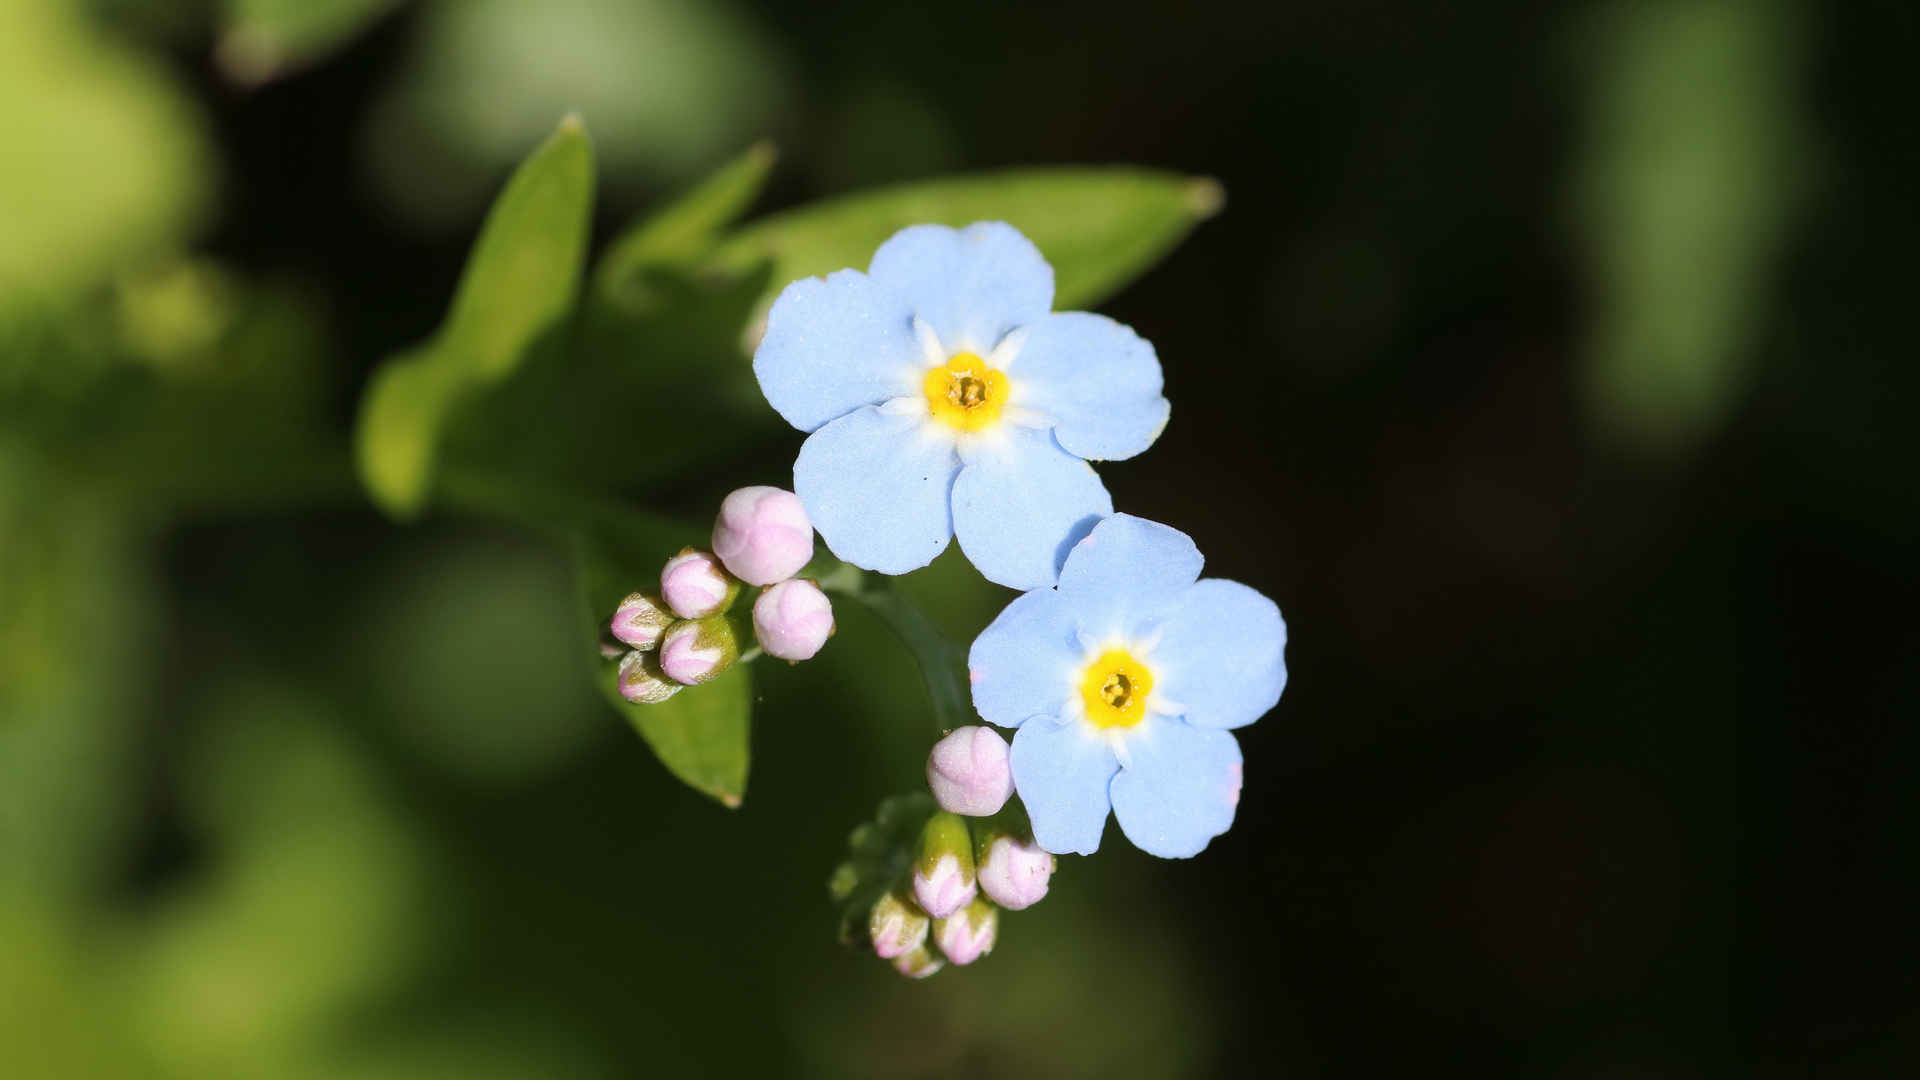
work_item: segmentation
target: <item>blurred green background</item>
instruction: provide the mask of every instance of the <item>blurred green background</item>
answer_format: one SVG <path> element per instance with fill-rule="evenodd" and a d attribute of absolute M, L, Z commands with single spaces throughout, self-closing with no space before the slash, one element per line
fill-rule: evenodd
<path fill-rule="evenodd" d="M 1885 1076 L 1920 1053 L 1913 787 L 1920 691 L 1911 300 L 1920 137 L 1906 110 L 1920 17 L 1903 1 L 1603 0 L 1596 2 L 947 5 L 666 0 L 0 0 L 0 1073 L 9 1077 L 1193 1076 L 1378 1076 L 1434 1068 L 1566 1078 L 1792 1072 Z M 1110 835 L 1098 858 L 1065 860 L 1045 903 L 1006 919 L 993 957 L 918 985 L 835 943 L 824 884 L 850 828 L 884 795 L 915 785 L 933 730 L 912 662 L 870 615 L 843 604 L 840 634 L 815 663 L 755 671 L 752 786 L 732 812 L 675 781 L 590 684 L 565 546 L 469 502 L 398 525 L 375 510 L 353 469 L 352 432 L 372 372 L 440 326 L 483 215 L 509 173 L 572 110 L 595 147 L 594 248 L 762 138 L 781 155 L 749 218 L 872 186 L 1016 164 L 1135 163 L 1219 180 L 1225 209 L 1101 307 L 1157 344 L 1174 419 L 1151 454 L 1102 469 L 1119 507 L 1191 531 L 1215 572 L 1261 587 L 1289 616 L 1293 680 L 1279 709 L 1241 736 L 1249 771 L 1237 826 L 1194 862 L 1157 862 Z M 739 386 L 754 277 L 650 276 L 636 321 L 597 327 L 608 378 L 694 395 L 608 414 L 599 383 L 527 386 L 536 416 L 477 410 L 449 437 L 450 457 L 587 477 L 639 508 L 696 524 L 733 485 L 783 482 L 799 439 Z M 904 586 L 962 641 L 1008 599 L 950 556 Z"/>

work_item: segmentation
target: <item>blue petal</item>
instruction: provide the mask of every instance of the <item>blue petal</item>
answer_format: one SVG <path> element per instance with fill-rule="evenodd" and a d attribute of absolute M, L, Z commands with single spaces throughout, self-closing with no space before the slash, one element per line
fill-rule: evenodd
<path fill-rule="evenodd" d="M 794 466 L 795 488 L 812 522 L 836 556 L 859 567 L 887 574 L 901 574 L 925 566 L 945 548 L 953 531 L 948 499 L 959 464 L 951 439 L 921 417 L 890 414 L 868 405 L 822 427 L 805 441 Z"/>
<path fill-rule="evenodd" d="M 901 230 L 877 248 L 868 270 L 873 279 L 904 299 L 915 314 L 930 324 L 947 352 L 970 351 L 984 356 L 1012 329 L 1035 322 L 1052 310 L 1053 272 L 1036 247 L 1017 230 L 1003 223 L 982 221 L 960 230 L 938 225 L 918 225 Z"/>
<path fill-rule="evenodd" d="M 1228 732 L 1194 728 L 1173 720 L 1155 719 L 1129 733 L 1125 746 L 1126 764 L 1111 783 L 1110 796 L 1114 814 L 1127 838 L 1143 851 L 1164 858 L 1190 858 L 1232 825 L 1241 787 L 1242 759 L 1236 739 Z"/>
<path fill-rule="evenodd" d="M 1030 591 L 1011 602 L 973 642 L 968 659 L 973 701 L 978 714 L 989 723 L 1008 728 L 1019 727 L 1031 717 L 1060 717 L 1073 691 L 1083 652 L 1075 637 L 1075 616 L 1068 601 L 1052 589 Z"/>
<path fill-rule="evenodd" d="M 1053 418 L 1055 439 L 1069 452 L 1088 460 L 1116 460 L 1132 457 L 1147 449 L 1164 429 L 1171 407 L 1162 393 L 1162 371 L 1152 346 L 1131 329 L 1104 316 L 1081 312 L 1054 314 L 1026 327 L 1024 340 L 1008 372 L 1017 389 L 1016 402 Z"/>
<path fill-rule="evenodd" d="M 912 326 L 912 313 L 904 300 L 856 270 L 842 270 L 824 278 L 804 278 L 787 285 L 771 308 L 764 336 L 752 362 L 764 395 L 782 417 L 799 430 L 810 432 L 858 407 L 900 396 L 918 396 L 924 360 Z"/>
<path fill-rule="evenodd" d="M 1172 527 L 1131 515 L 1115 514 L 1102 521 L 1068 553 L 1059 578 L 1062 592 L 1110 597 L 1132 597 L 1145 605 L 1160 606 L 1198 579 L 1204 559 L 1189 536 Z"/>
<path fill-rule="evenodd" d="M 953 487 L 953 518 L 956 536 L 967 557 L 988 580 L 1024 591 L 1053 585 L 1067 551 L 1103 516 L 1112 513 L 1111 499 L 1097 474 L 1083 461 L 1061 450 L 1047 431 L 1004 424 L 997 431 L 962 445 L 966 466 Z"/>
<path fill-rule="evenodd" d="M 1278 608 L 1270 599 L 1246 585 L 1223 579 L 1205 579 L 1182 592 L 1158 625 L 1160 640 L 1147 661 L 1156 678 L 1153 693 L 1179 705 L 1187 722 L 1198 727 L 1233 728 L 1251 723 L 1275 706 L 1288 680 L 1283 654 L 1287 630 Z"/>
<path fill-rule="evenodd" d="M 1021 726 L 1012 743 L 1011 762 L 1016 789 L 1029 815 L 1037 843 L 1052 854 L 1093 854 L 1098 848 L 1109 808 L 1108 786 L 1119 766 L 1107 741 L 1090 724 L 1074 721 L 1038 721 Z"/>

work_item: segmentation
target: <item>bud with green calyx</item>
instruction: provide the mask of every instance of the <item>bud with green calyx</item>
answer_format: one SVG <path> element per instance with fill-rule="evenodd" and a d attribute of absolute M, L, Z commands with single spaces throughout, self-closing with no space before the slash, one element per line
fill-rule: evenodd
<path fill-rule="evenodd" d="M 913 864 L 912 886 L 914 895 L 923 909 L 935 918 L 944 918 L 955 913 L 973 900 L 977 892 L 972 840 L 965 819 L 950 812 L 942 811 L 930 816 L 921 831 L 918 853 Z"/>
<path fill-rule="evenodd" d="M 704 619 L 680 621 L 671 625 L 662 637 L 658 652 L 660 669 L 672 680 L 683 685 L 693 686 L 709 681 L 731 666 L 739 655 L 736 633 L 730 621 L 724 616 L 716 615 Z"/>
<path fill-rule="evenodd" d="M 1037 902 L 1047 894 L 1056 864 L 1055 857 L 1036 844 L 1023 810 L 1015 800 L 998 814 L 974 824 L 975 854 L 978 885 L 996 904 L 1009 910 L 1022 910 Z"/>
<path fill-rule="evenodd" d="M 608 630 L 614 639 L 631 649 L 645 651 L 653 649 L 675 617 L 658 598 L 636 591 L 622 600 L 609 622 Z"/>
<path fill-rule="evenodd" d="M 894 967 L 903 975 L 916 980 L 926 978 L 938 972 L 945 966 L 945 962 L 939 954 L 924 945 L 898 957 L 893 960 Z"/>
<path fill-rule="evenodd" d="M 907 955 L 923 947 L 930 929 L 931 920 L 925 911 L 903 890 L 896 888 L 883 893 L 870 909 L 868 920 L 868 933 L 876 955 L 883 959 L 893 959 Z"/>
<path fill-rule="evenodd" d="M 683 689 L 682 684 L 667 678 L 660 666 L 658 658 L 654 653 L 629 652 L 621 659 L 618 669 L 618 691 L 625 700 L 637 704 L 655 704 L 666 700 Z"/>
<path fill-rule="evenodd" d="M 857 825 L 848 836 L 848 856 L 836 866 L 828 882 L 828 892 L 840 909 L 839 940 L 844 944 L 869 942 L 868 922 L 871 910 L 884 892 L 904 885 L 909 873 L 921 826 L 934 809 L 933 802 L 923 791 L 886 798 L 878 807 L 874 819 Z"/>
<path fill-rule="evenodd" d="M 932 934 L 934 942 L 947 960 L 956 965 L 967 965 L 992 950 L 997 937 L 998 909 L 985 898 L 976 898 L 953 915 L 934 921 Z"/>

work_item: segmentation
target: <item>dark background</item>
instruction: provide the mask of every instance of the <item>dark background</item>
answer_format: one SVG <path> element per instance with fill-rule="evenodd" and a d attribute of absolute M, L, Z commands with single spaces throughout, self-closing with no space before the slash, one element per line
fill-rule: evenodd
<path fill-rule="evenodd" d="M 1210 568 L 1273 595 L 1289 620 L 1291 682 L 1277 711 L 1240 733 L 1249 772 L 1236 827 L 1190 863 L 1151 860 L 1111 831 L 1099 857 L 1064 860 L 1049 901 L 1006 922 L 994 957 L 917 985 L 834 943 L 823 884 L 847 828 L 915 778 L 928 738 L 906 658 L 854 616 L 821 662 L 759 678 L 752 791 L 732 814 L 681 788 L 572 676 L 564 565 L 534 537 L 448 515 L 402 529 L 353 498 L 170 515 L 132 543 L 144 613 L 131 640 L 107 628 L 90 677 L 115 681 L 123 652 L 150 678 L 103 714 L 89 869 L 14 923 L 49 959 L 17 988 L 47 1002 L 9 1038 L 105 1026 L 131 1033 L 126 1061 L 180 1075 L 736 1075 L 1392 1075 L 1436 1067 L 1548 1077 L 1709 1076 L 1770 1070 L 1889 1076 L 1920 1039 L 1913 971 L 1915 717 L 1920 714 L 1914 399 L 1914 8 L 1903 3 L 1429 4 L 1367 0 L 1356 4 L 742 4 L 731 13 L 780 73 L 736 126 L 779 144 L 783 161 L 756 214 L 878 183 L 1001 165 L 1127 161 L 1219 178 L 1227 209 L 1102 309 L 1156 343 L 1174 419 L 1150 454 L 1102 469 L 1118 507 L 1192 532 Z M 110 31 L 161 57 L 203 114 L 220 162 L 216 207 L 188 245 L 239 279 L 292 282 L 315 317 L 327 423 L 343 442 L 369 371 L 439 322 L 488 194 L 513 160 L 443 152 L 436 166 L 482 196 L 421 213 L 386 192 L 411 166 L 369 133 L 434 27 L 430 11 L 403 8 L 313 67 L 246 89 L 220 66 L 210 14 L 163 20 L 107 4 Z M 729 134 L 627 167 L 606 152 L 598 238 L 737 149 Z M 784 481 L 797 434 L 638 498 L 697 519 L 715 485 Z M 144 969 L 161 1006 L 130 990 L 96 1015 L 92 981 Z M 942 617 L 978 625 L 1005 596 L 959 601 Z M 31 830 L 80 811 L 57 799 L 21 811 Z"/>

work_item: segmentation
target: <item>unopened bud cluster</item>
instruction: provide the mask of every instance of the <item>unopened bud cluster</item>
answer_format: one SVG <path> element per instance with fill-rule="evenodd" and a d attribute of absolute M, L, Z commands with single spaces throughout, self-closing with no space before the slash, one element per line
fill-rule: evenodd
<path fill-rule="evenodd" d="M 910 978 L 925 978 L 949 964 L 968 965 L 993 950 L 997 940 L 1001 910 L 1023 910 L 1046 895 L 1055 857 L 1036 846 L 1019 804 L 995 806 L 989 815 L 970 819 L 937 804 L 923 793 L 884 800 L 875 819 L 856 828 L 849 838 L 849 857 L 837 867 L 828 885 L 834 900 L 842 906 L 841 941 L 870 944 L 876 955 Z"/>
<path fill-rule="evenodd" d="M 830 600 L 814 581 L 796 576 L 813 558 L 813 529 L 797 496 L 780 488 L 758 486 L 739 489 L 724 498 L 712 532 L 711 550 L 685 548 L 663 566 L 657 593 L 635 592 L 622 601 L 609 620 L 602 654 L 618 661 L 618 692 L 633 703 L 652 704 L 717 677 L 741 657 L 740 641 L 749 636 L 768 655 L 795 662 L 812 658 L 835 630 Z M 737 600 L 750 588 L 758 590 L 749 615 L 738 610 Z"/>

